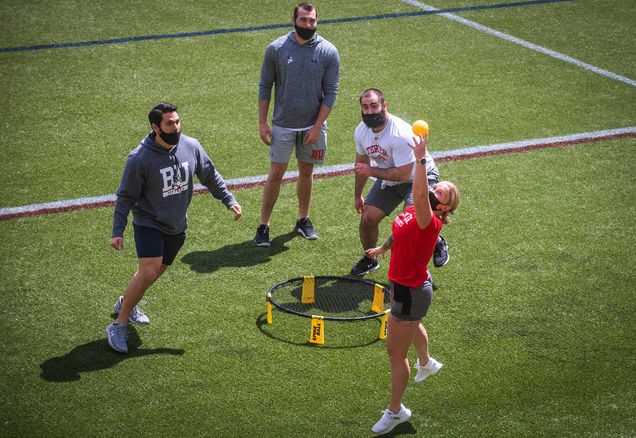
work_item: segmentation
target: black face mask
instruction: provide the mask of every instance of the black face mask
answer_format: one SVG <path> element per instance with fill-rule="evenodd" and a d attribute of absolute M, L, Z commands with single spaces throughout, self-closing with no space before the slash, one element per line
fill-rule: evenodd
<path fill-rule="evenodd" d="M 163 141 L 172 146 L 176 145 L 179 141 L 181 133 L 180 131 L 175 133 L 166 133 L 160 130 L 159 135 Z"/>
<path fill-rule="evenodd" d="M 428 194 L 431 207 L 432 210 L 434 211 L 441 202 L 438 200 L 434 192 L 429 190 Z"/>
<path fill-rule="evenodd" d="M 370 114 L 366 114 L 362 113 L 362 121 L 370 128 L 376 128 L 381 126 L 385 124 L 386 120 L 384 111 L 378 113 Z"/>
<path fill-rule="evenodd" d="M 316 28 L 310 29 L 300 27 L 296 25 L 294 25 L 295 31 L 301 39 L 306 40 L 310 40 L 316 32 Z"/>

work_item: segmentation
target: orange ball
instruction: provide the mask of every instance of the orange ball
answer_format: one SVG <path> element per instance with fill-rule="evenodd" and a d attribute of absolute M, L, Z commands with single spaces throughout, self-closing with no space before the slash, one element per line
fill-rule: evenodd
<path fill-rule="evenodd" d="M 418 136 L 420 135 L 424 138 L 426 136 L 429 130 L 429 127 L 426 121 L 420 120 L 416 120 L 412 125 L 412 129 L 414 134 Z"/>

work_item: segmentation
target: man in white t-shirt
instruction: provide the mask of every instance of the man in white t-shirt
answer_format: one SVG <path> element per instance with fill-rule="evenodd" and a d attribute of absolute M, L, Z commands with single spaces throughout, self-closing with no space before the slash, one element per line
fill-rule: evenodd
<path fill-rule="evenodd" d="M 381 90 L 370 88 L 363 92 L 360 98 L 362 121 L 355 130 L 354 137 L 356 145 L 354 206 L 361 215 L 359 228 L 360 238 L 363 249 L 363 257 L 352 267 L 351 274 L 361 276 L 373 271 L 379 267 L 379 262 L 364 255 L 365 250 L 375 247 L 378 241 L 379 223 L 395 209 L 400 203 L 404 202 L 404 208 L 413 203 L 412 194 L 412 181 L 414 170 L 415 157 L 409 144 L 414 142 L 411 125 L 387 111 L 388 105 Z M 442 238 L 436 247 L 434 261 L 435 266 L 443 266 L 449 260 L 445 242 Z M 426 159 L 427 173 L 430 187 L 436 184 L 439 178 L 439 172 L 431 156 L 427 152 Z M 369 176 L 376 179 L 365 199 L 361 194 Z"/>

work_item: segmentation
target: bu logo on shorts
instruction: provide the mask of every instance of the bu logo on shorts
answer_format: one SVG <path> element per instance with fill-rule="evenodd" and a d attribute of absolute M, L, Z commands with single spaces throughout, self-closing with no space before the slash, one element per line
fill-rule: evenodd
<path fill-rule="evenodd" d="M 324 150 L 320 149 L 318 150 L 314 149 L 311 154 L 311 158 L 314 159 L 318 160 L 323 159 L 324 155 Z"/>

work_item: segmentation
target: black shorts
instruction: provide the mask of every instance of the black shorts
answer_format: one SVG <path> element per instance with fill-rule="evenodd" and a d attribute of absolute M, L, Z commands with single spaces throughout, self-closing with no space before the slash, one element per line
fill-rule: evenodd
<path fill-rule="evenodd" d="M 420 320 L 426 315 L 431 303 L 433 290 L 431 280 L 427 279 L 423 285 L 417 288 L 411 288 L 389 280 L 391 295 L 391 315 L 398 319 L 408 321 L 416 321 Z"/>
<path fill-rule="evenodd" d="M 138 258 L 163 257 L 162 264 L 171 265 L 185 241 L 185 232 L 174 235 L 168 235 L 157 229 L 133 224 L 134 230 L 134 235 L 137 253 Z"/>

